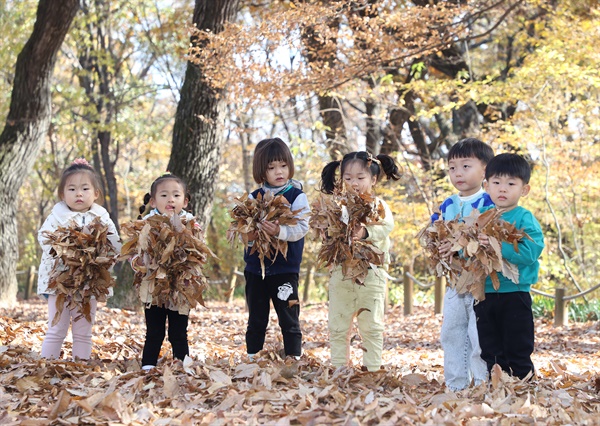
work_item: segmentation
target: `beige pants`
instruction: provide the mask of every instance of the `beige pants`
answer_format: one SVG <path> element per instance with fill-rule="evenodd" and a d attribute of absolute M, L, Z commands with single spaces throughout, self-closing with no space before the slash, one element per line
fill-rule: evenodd
<path fill-rule="evenodd" d="M 350 352 L 350 334 L 354 316 L 360 311 L 357 317 L 358 328 L 363 342 L 363 364 L 371 371 L 378 371 L 382 363 L 382 351 L 383 341 L 385 296 L 386 282 L 385 277 L 370 270 L 363 286 L 355 284 L 350 280 L 344 280 L 340 270 L 335 270 L 331 276 L 329 288 L 329 327 L 332 364 L 337 367 L 348 365 Z"/>

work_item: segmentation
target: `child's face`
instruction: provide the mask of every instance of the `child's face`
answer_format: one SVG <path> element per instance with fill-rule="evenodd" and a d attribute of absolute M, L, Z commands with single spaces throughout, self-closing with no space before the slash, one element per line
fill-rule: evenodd
<path fill-rule="evenodd" d="M 466 158 L 454 158 L 448 161 L 450 179 L 453 186 L 459 191 L 459 195 L 465 197 L 475 194 L 481 189 L 485 176 L 485 165 L 478 159 L 474 157 L 470 157 Z"/>
<path fill-rule="evenodd" d="M 371 193 L 373 187 L 377 181 L 377 177 L 372 175 L 371 174 L 369 169 L 364 167 L 362 162 L 358 161 L 353 161 L 345 166 L 342 178 L 345 186 L 353 189 L 359 193 Z"/>
<path fill-rule="evenodd" d="M 167 179 L 157 185 L 156 191 L 156 195 L 150 199 L 150 204 L 152 208 L 156 208 L 161 214 L 166 214 L 170 216 L 174 214 L 179 214 L 181 210 L 187 207 L 189 201 L 187 198 L 183 188 L 180 183 L 173 179 Z"/>
<path fill-rule="evenodd" d="M 530 186 L 524 183 L 520 178 L 505 176 L 493 176 L 485 183 L 486 190 L 490 196 L 496 207 L 507 211 L 517 207 L 521 196 L 526 196 L 530 190 Z"/>
<path fill-rule="evenodd" d="M 93 185 L 92 180 L 89 174 L 84 172 L 76 173 L 68 177 L 66 181 L 63 194 L 61 196 L 62 199 L 72 211 L 79 212 L 87 212 L 95 202 L 99 196 L 99 192 Z"/>
<path fill-rule="evenodd" d="M 268 166 L 266 172 L 266 181 L 270 186 L 277 187 L 285 185 L 289 179 L 290 170 L 287 163 L 283 161 L 272 161 Z"/>

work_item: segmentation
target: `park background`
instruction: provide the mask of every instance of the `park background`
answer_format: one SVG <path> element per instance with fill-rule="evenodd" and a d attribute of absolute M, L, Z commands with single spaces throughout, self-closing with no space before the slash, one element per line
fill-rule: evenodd
<path fill-rule="evenodd" d="M 21 181 L 14 220 L 18 225 L 18 273 L 21 294 L 27 291 L 30 268 L 36 268 L 41 255 L 36 232 L 56 201 L 56 184 L 64 167 L 78 156 L 87 157 L 104 179 L 104 203 L 117 225 L 134 218 L 151 181 L 168 169 L 188 180 L 196 212 L 205 225 L 207 239 L 219 258 L 206 272 L 213 281 L 230 281 L 233 268 L 243 269 L 242 247 L 231 247 L 225 240 L 233 198 L 257 187 L 251 177 L 251 156 L 255 144 L 263 138 L 280 137 L 288 142 L 296 160 L 296 178 L 303 182 L 310 201 L 316 198 L 320 172 L 326 163 L 356 149 L 393 155 L 405 176 L 399 183 L 383 182 L 378 191 L 391 205 L 397 226 L 393 233 L 392 276 L 400 279 L 406 267 L 422 282 L 431 281 L 417 236 L 433 209 L 454 190 L 446 177 L 445 157 L 451 144 L 465 137 L 478 137 L 499 152 L 518 152 L 530 159 L 534 168 L 531 194 L 522 202 L 542 223 L 546 240 L 537 289 L 552 295 L 561 287 L 571 296 L 598 285 L 599 172 L 598 37 L 595 2 L 578 1 L 414 2 L 197 2 L 194 14 L 191 2 L 113 1 L 83 1 L 59 50 L 50 84 L 52 98 L 48 131 L 40 138 L 39 153 Z M 32 32 L 37 2 L 2 2 L 0 119 L 5 122 L 9 110 L 16 58 Z M 324 298 L 327 279 L 315 263 L 318 242 L 307 244 L 302 276 L 309 276 L 309 297 Z M 15 298 L 15 283 L 10 276 L 1 280 L 3 298 Z M 575 300 L 587 311 L 597 311 L 593 294 Z M 397 286 L 391 283 L 391 302 L 399 301 Z M 540 298 L 545 310 L 553 311 L 551 298 Z M 127 289 L 131 277 L 123 276 L 118 285 Z M 14 261 L 3 272 L 14 274 Z M 193 33 L 192 25 L 209 31 Z M 213 295 L 223 297 L 225 286 Z M 196 50 L 188 51 L 191 37 Z M 113 299 L 116 305 L 132 303 Z"/>
<path fill-rule="evenodd" d="M 407 272 L 421 283 L 433 283 L 417 235 L 437 205 L 454 190 L 446 177 L 445 160 L 450 145 L 465 137 L 478 137 L 498 152 L 519 152 L 533 164 L 532 192 L 522 202 L 541 222 L 547 240 L 536 290 L 548 296 L 535 296 L 536 316 L 552 321 L 555 290 L 564 288 L 567 295 L 582 295 L 568 303 L 571 320 L 596 323 L 600 311 L 597 299 L 599 227 L 599 55 L 598 3 L 591 0 L 543 1 L 508 0 L 460 1 L 255 1 L 233 0 L 159 1 L 71 0 L 60 3 L 4 0 L 0 2 L 0 122 L 5 123 L 0 136 L 0 236 L 0 299 L 8 306 L 27 294 L 30 271 L 35 271 L 41 255 L 36 232 L 56 201 L 56 186 L 62 170 L 76 157 L 85 156 L 104 179 L 104 204 L 117 225 L 133 219 L 151 182 L 167 169 L 183 177 L 190 185 L 193 205 L 205 227 L 209 245 L 219 257 L 205 271 L 214 284 L 205 298 L 216 303 L 227 300 L 233 275 L 243 267 L 241 247 L 231 247 L 225 237 L 233 198 L 255 188 L 250 169 L 253 146 L 264 137 L 280 137 L 288 142 L 295 158 L 296 178 L 303 182 L 310 201 L 316 199 L 321 168 L 328 162 L 356 149 L 392 155 L 402 168 L 403 180 L 383 183 L 376 190 L 390 205 L 395 215 L 391 275 L 399 280 L 390 283 L 390 310 L 403 303 L 401 281 Z M 301 273 L 302 289 L 308 288 L 306 303 L 323 303 L 327 297 L 327 274 L 315 264 L 318 245 L 309 235 Z M 126 264 L 118 270 L 117 296 L 109 302 L 112 308 L 136 308 Z M 415 302 L 432 309 L 433 289 L 415 290 Z M 56 32 L 42 33 L 56 23 Z M 244 293 L 240 284 L 233 295 Z"/>

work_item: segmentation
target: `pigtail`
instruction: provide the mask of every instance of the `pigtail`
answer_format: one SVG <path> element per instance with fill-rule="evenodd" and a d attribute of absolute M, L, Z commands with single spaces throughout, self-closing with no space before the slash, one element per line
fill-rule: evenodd
<path fill-rule="evenodd" d="M 375 157 L 380 162 L 382 171 L 388 179 L 397 180 L 401 178 L 400 170 L 399 170 L 395 161 L 392 157 L 384 154 L 380 154 Z"/>
<path fill-rule="evenodd" d="M 191 202 L 191 195 L 188 191 L 186 194 L 186 197 L 188 201 L 188 202 L 187 206 L 185 210 L 191 214 L 194 215 L 194 207 L 192 203 Z"/>
<path fill-rule="evenodd" d="M 143 203 L 139 208 L 139 211 L 138 220 L 143 218 L 147 213 L 147 205 L 149 204 L 151 197 L 150 193 L 146 193 L 144 196 Z"/>
<path fill-rule="evenodd" d="M 336 186 L 336 170 L 341 166 L 341 161 L 332 161 L 325 166 L 321 174 L 321 182 L 320 191 L 326 194 L 332 194 Z"/>

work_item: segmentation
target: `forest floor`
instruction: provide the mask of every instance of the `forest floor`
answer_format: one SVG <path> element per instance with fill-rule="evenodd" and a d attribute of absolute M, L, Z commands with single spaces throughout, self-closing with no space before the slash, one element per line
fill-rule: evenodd
<path fill-rule="evenodd" d="M 84 424 L 121 425 L 236 425 L 259 424 L 282 425 L 366 425 L 377 424 L 438 425 L 527 424 L 550 425 L 600 425 L 600 322 L 575 323 L 556 329 L 547 321 L 536 321 L 536 348 L 533 359 L 539 374 L 527 383 L 503 375 L 495 375 L 490 383 L 454 393 L 444 386 L 442 353 L 439 342 L 441 315 L 434 315 L 432 306 L 416 307 L 414 315 L 404 316 L 400 306 L 387 312 L 384 351 L 385 369 L 375 373 L 361 372 L 360 338 L 353 342 L 352 352 L 353 368 L 334 369 L 330 366 L 327 327 L 327 305 L 323 303 L 304 306 L 301 313 L 305 352 L 299 361 L 279 358 L 280 335 L 275 316 L 271 316 L 266 347 L 253 363 L 246 358 L 244 339 L 246 311 L 242 300 L 229 304 L 213 302 L 191 313 L 189 332 L 191 357 L 184 362 L 172 360 L 170 345 L 165 342 L 159 367 L 149 372 L 140 371 L 139 361 L 145 330 L 143 313 L 100 307 L 94 331 L 92 360 L 84 362 L 70 361 L 70 336 L 65 343 L 64 360 L 50 361 L 40 359 L 39 354 L 46 327 L 46 305 L 39 300 L 20 301 L 15 308 L 0 310 L 0 425 Z"/>

